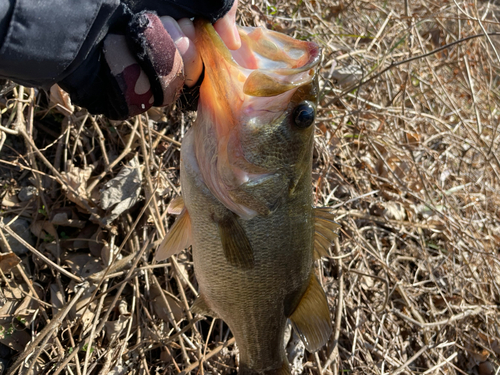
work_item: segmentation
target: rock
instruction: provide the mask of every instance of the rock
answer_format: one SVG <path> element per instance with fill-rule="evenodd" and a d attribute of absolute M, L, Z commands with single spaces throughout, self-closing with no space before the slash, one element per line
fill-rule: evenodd
<path fill-rule="evenodd" d="M 30 220 L 23 218 L 17 218 L 14 222 L 10 224 L 10 228 L 23 239 L 31 245 L 34 246 L 35 242 L 30 230 Z M 21 255 L 26 254 L 29 250 L 22 244 L 6 232 L 4 232 L 5 236 L 10 247 L 13 252 L 17 255 Z M 9 223 L 15 216 L 7 216 L 0 219 L 4 224 Z"/>
<path fill-rule="evenodd" d="M 23 186 L 18 194 L 18 198 L 21 202 L 25 202 L 30 200 L 35 196 L 36 196 L 38 192 L 36 187 L 32 186 L 25 186 L 24 188 Z"/>

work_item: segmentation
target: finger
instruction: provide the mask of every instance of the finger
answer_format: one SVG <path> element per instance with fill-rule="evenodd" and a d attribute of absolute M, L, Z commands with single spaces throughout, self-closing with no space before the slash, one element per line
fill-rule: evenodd
<path fill-rule="evenodd" d="M 186 85 L 191 88 L 198 80 L 202 72 L 203 68 L 203 64 L 200 56 L 197 50 L 194 42 L 195 36 L 195 30 L 193 22 L 189 18 L 185 18 L 178 21 L 179 26 L 188 39 L 189 45 L 185 53 L 180 52 L 186 64 L 188 64 L 190 68 L 189 77 L 186 73 Z"/>
<path fill-rule="evenodd" d="M 214 27 L 228 48 L 234 50 L 240 48 L 241 44 L 241 40 L 235 23 L 237 6 L 238 6 L 238 0 L 234 0 L 233 6 L 226 15 L 215 23 Z"/>
<path fill-rule="evenodd" d="M 184 64 L 185 83 L 188 87 L 192 87 L 198 80 L 201 74 L 203 66 L 201 59 L 192 40 L 188 35 L 190 35 L 193 39 L 195 33 L 193 23 L 188 19 L 182 19 L 177 22 L 171 17 L 165 16 L 160 18 L 164 27 L 170 35 L 176 46 L 183 60 Z"/>

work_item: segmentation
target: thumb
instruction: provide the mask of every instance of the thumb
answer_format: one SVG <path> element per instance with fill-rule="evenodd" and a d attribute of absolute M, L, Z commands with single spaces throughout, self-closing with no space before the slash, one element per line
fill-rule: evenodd
<path fill-rule="evenodd" d="M 237 6 L 238 6 L 238 0 L 235 0 L 232 7 L 226 15 L 215 23 L 214 26 L 215 30 L 217 31 L 224 42 L 229 49 L 234 50 L 239 49 L 241 45 L 241 40 L 235 23 Z"/>

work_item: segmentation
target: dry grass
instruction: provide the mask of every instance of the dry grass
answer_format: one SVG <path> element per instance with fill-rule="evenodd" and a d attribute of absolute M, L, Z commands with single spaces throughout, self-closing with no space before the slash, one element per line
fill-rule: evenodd
<path fill-rule="evenodd" d="M 331 206 L 342 226 L 338 246 L 332 248 L 332 257 L 317 265 L 329 297 L 335 331 L 327 347 L 296 362 L 294 369 L 307 374 L 353 373 L 380 374 L 499 374 L 500 362 L 500 135 L 499 128 L 500 36 L 465 38 L 500 31 L 499 5 L 478 1 L 342 1 L 264 2 L 242 3 L 240 15 L 243 24 L 262 24 L 299 38 L 312 38 L 324 47 L 322 87 L 314 163 L 314 188 L 317 206 Z M 173 219 L 165 213 L 168 202 L 179 193 L 179 142 L 195 116 L 172 109 L 157 111 L 120 123 L 87 115 L 85 110 L 70 107 L 62 98 L 48 104 L 46 95 L 24 87 L 4 87 L 0 103 L 1 114 L 0 162 L 3 223 L 0 227 L 0 365 L 9 369 L 6 373 L 116 374 L 235 373 L 238 353 L 228 327 L 219 320 L 197 320 L 188 312 L 197 290 L 190 253 L 186 252 L 164 264 L 154 264 L 153 252 Z M 121 171 L 132 171 L 132 179 L 124 180 L 131 188 L 132 208 L 114 219 L 99 206 L 100 190 Z M 28 252 L 18 258 L 8 255 L 7 236 L 29 237 L 12 224 L 14 218 L 29 224 L 33 238 Z M 20 190 L 36 192 L 19 200 Z M 292 338 L 289 349 L 301 351 Z M 133 203 L 138 191 L 143 200 Z M 427 54 L 451 43 L 446 49 Z"/>

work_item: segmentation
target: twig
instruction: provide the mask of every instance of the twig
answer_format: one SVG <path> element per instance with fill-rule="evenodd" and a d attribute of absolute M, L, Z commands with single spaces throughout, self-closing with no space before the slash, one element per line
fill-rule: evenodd
<path fill-rule="evenodd" d="M 209 359 L 220 352 L 223 348 L 227 347 L 235 343 L 235 338 L 233 337 L 226 342 L 218 346 L 208 353 L 203 359 L 205 361 Z M 200 360 L 197 361 L 193 363 L 181 372 L 179 375 L 185 375 L 196 368 L 200 365 Z"/>
<path fill-rule="evenodd" d="M 42 341 L 45 342 L 51 337 L 58 331 L 58 327 L 82 295 L 84 291 L 88 288 L 89 284 L 86 282 L 80 285 L 76 286 L 77 292 L 70 302 L 66 306 L 64 309 L 60 310 L 54 318 L 43 329 L 21 354 L 14 363 L 9 370 L 8 375 L 13 375 L 17 370 L 21 364 L 25 359 Z M 44 349 L 44 345 L 41 345 L 40 350 Z M 35 362 L 37 357 L 35 357 L 32 362 Z M 40 354 L 40 351 L 37 353 Z"/>
<path fill-rule="evenodd" d="M 78 276 L 71 273 L 61 267 L 46 257 L 27 242 L 16 233 L 9 227 L 2 223 L 0 223 L 0 229 L 4 230 L 27 248 L 35 255 L 43 261 L 49 266 L 54 269 L 60 272 L 66 276 L 79 283 L 83 282 L 84 280 Z"/>
<path fill-rule="evenodd" d="M 395 309 L 390 310 L 395 314 L 409 322 L 423 329 L 428 328 L 440 326 L 449 324 L 455 321 L 463 319 L 469 316 L 477 315 L 484 311 L 482 307 L 479 307 L 473 310 L 468 310 L 458 314 L 452 316 L 448 319 L 443 320 L 435 322 L 420 322 L 410 317 Z"/>
<path fill-rule="evenodd" d="M 124 158 L 129 154 L 132 149 L 131 147 L 133 142 L 135 138 L 135 134 L 139 125 L 139 121 L 137 117 L 136 118 L 130 136 L 124 149 L 120 155 L 112 162 L 106 166 L 104 171 L 97 176 L 87 187 L 87 193 L 90 197 L 93 190 L 104 176 L 108 173 Z"/>
<path fill-rule="evenodd" d="M 422 373 L 422 375 L 426 375 L 433 372 L 439 368 L 451 362 L 458 354 L 459 353 L 455 352 L 443 361 Z"/>
<path fill-rule="evenodd" d="M 400 367 L 393 372 L 392 373 L 391 375 L 396 375 L 402 372 L 403 371 L 413 362 L 425 352 L 429 347 L 430 346 L 426 345 L 423 347 L 416 353 L 410 358 Z"/>
<path fill-rule="evenodd" d="M 476 34 L 455 41 L 435 49 L 434 50 L 424 54 L 414 56 L 410 58 L 401 61 L 395 62 L 391 62 L 391 64 L 378 73 L 367 79 L 362 81 L 361 82 L 346 89 L 339 95 L 334 97 L 322 106 L 327 107 L 337 101 L 348 93 L 358 89 L 362 86 L 374 80 L 393 68 L 407 63 L 427 57 L 435 54 L 440 52 L 453 46 L 467 41 L 476 38 L 485 36 L 485 34 Z M 500 35 L 500 32 L 487 33 L 488 36 L 493 36 Z"/>
<path fill-rule="evenodd" d="M 95 330 L 97 332 L 101 332 L 105 324 L 108 320 L 109 316 L 112 312 L 114 307 L 120 298 L 127 283 L 123 283 L 115 295 L 113 299 L 109 305 L 107 311 L 101 319 L 99 324 Z M 70 354 L 58 365 L 56 370 L 53 375 L 58 375 L 67 365 L 72 359 L 89 341 L 90 335 L 86 335 L 78 345 L 78 350 L 75 350 Z M 150 243 L 146 242 L 141 250 L 137 254 L 125 279 L 129 279 L 132 275 L 137 264 L 140 260 L 145 251 L 149 249 L 149 244 Z"/>

